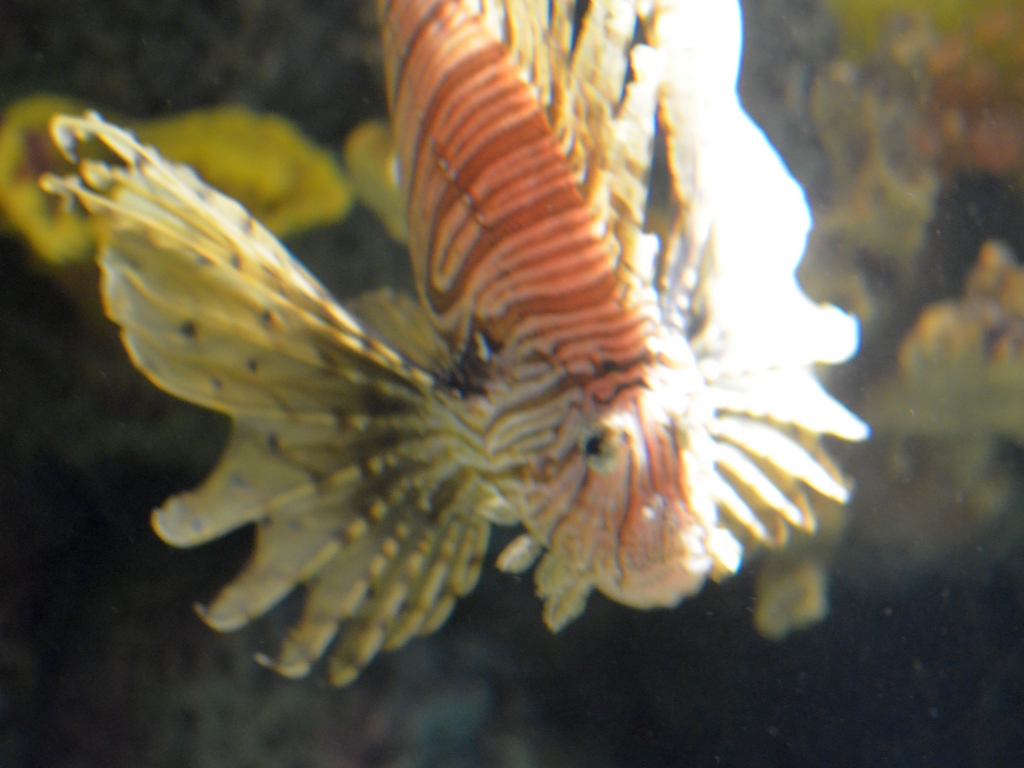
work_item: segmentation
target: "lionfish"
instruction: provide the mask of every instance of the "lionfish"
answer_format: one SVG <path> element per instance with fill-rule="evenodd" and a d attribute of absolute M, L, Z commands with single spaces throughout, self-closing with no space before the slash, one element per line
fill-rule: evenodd
<path fill-rule="evenodd" d="M 302 612 L 276 657 L 260 661 L 288 676 L 303 676 L 325 653 L 332 682 L 349 683 L 378 654 L 438 628 L 478 579 L 493 524 L 522 530 L 496 559 L 505 572 L 533 570 L 545 622 L 555 632 L 581 613 L 593 588 L 629 607 L 671 606 L 739 566 L 744 544 L 780 542 L 789 526 L 812 530 L 814 494 L 844 502 L 850 491 L 818 444 L 823 434 L 858 441 L 867 427 L 821 388 L 813 367 L 846 360 L 858 346 L 857 322 L 836 308 L 808 300 L 794 278 L 811 221 L 803 192 L 735 95 L 742 28 L 737 0 L 550 0 L 378 0 L 388 92 L 418 301 L 384 289 L 343 306 L 238 204 L 97 114 L 52 119 L 52 136 L 79 173 L 43 185 L 107 222 L 99 259 L 104 302 L 136 367 L 168 393 L 231 416 L 234 428 L 219 464 L 197 490 L 174 496 L 152 514 L 155 531 L 172 546 L 194 547 L 248 524 L 256 525 L 255 551 L 242 572 L 199 612 L 216 630 L 233 630 L 264 614 L 301 584 L 305 591 Z M 661 206 L 650 200 L 653 148 L 664 144 L 669 193 Z M 103 161 L 82 156 L 84 143 L 109 150 Z"/>

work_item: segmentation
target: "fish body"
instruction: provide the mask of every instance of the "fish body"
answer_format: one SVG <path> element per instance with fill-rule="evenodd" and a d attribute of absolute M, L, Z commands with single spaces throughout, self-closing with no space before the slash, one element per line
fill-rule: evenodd
<path fill-rule="evenodd" d="M 53 138 L 80 170 L 76 176 L 42 182 L 109 223 L 99 257 L 105 305 L 135 363 L 158 387 L 233 417 L 233 431 L 220 464 L 198 489 L 172 498 L 153 514 L 157 534 L 176 546 L 200 545 L 244 524 L 257 526 L 255 552 L 243 572 L 200 612 L 214 628 L 231 630 L 264 613 L 299 584 L 307 586 L 303 613 L 275 659 L 261 659 L 286 675 L 303 675 L 327 650 L 332 681 L 347 683 L 378 653 L 441 626 L 457 598 L 475 587 L 492 524 L 521 526 L 522 532 L 498 558 L 498 567 L 515 572 L 533 567 L 548 626 L 557 630 L 581 612 L 593 588 L 628 606 L 671 606 L 700 589 L 706 578 L 738 569 L 744 541 L 779 541 L 787 524 L 813 528 L 808 493 L 846 500 L 847 488 L 817 453 L 818 434 L 860 439 L 865 426 L 820 389 L 812 365 L 852 355 L 856 332 L 852 319 L 803 297 L 793 277 L 803 241 L 769 244 L 779 259 L 742 251 L 759 245 L 737 236 L 731 177 L 710 159 L 729 157 L 703 127 L 694 131 L 724 114 L 747 143 L 733 150 L 771 169 L 799 241 L 810 224 L 802 194 L 757 128 L 726 97 L 696 98 L 684 80 L 712 40 L 681 57 L 667 42 L 709 4 L 729 15 L 734 3 L 592 1 L 574 38 L 572 5 L 458 0 L 393 0 L 379 3 L 389 96 L 418 301 L 381 291 L 342 307 L 245 209 L 93 113 L 53 120 Z M 667 138 L 675 208 L 659 235 L 646 233 L 648 177 L 658 119 Z M 121 162 L 82 159 L 81 145 L 96 138 Z M 744 258 L 770 297 L 745 288 Z M 638 27 L 653 44 L 633 44 Z M 796 333 L 781 344 L 772 333 Z"/>

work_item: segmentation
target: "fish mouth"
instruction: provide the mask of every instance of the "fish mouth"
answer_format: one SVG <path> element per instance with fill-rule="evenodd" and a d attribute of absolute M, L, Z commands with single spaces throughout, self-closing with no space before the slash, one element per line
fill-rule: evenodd
<path fill-rule="evenodd" d="M 620 573 L 610 574 L 598 580 L 594 585 L 607 597 L 628 606 L 636 608 L 676 607 L 686 598 L 697 593 L 705 583 L 714 565 L 714 559 L 699 539 L 699 532 L 694 531 L 680 534 L 681 552 L 674 558 L 657 561 L 644 558 L 642 563 L 636 563 L 628 551 L 619 553 L 619 560 L 622 565 Z"/>
<path fill-rule="evenodd" d="M 654 569 L 619 580 L 606 579 L 594 585 L 607 597 L 631 608 L 674 608 L 687 598 L 698 593 L 706 580 L 710 569 L 710 559 L 708 565 L 703 571 L 695 572 L 692 567 L 666 563 Z"/>

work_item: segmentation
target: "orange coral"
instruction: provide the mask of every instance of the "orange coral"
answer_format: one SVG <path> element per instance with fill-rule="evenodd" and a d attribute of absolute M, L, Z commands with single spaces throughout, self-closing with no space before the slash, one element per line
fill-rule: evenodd
<path fill-rule="evenodd" d="M 948 175 L 966 169 L 1000 174 L 1024 172 L 1024 5 L 1006 0 L 833 0 L 831 4 L 842 28 L 845 47 L 852 57 L 862 60 L 867 53 L 884 45 L 892 28 L 909 23 L 925 30 L 919 76 L 931 82 L 925 103 L 932 116 L 933 130 L 920 136 L 922 143 L 938 153 L 939 168 Z"/>
<path fill-rule="evenodd" d="M 999 174 L 1024 172 L 1024 25 L 1024 7 L 1001 6 L 987 9 L 965 19 L 962 27 L 939 37 L 927 60 L 934 82 L 929 105 L 936 118 L 941 149 L 940 166 L 946 173 L 962 169 L 981 170 Z"/>

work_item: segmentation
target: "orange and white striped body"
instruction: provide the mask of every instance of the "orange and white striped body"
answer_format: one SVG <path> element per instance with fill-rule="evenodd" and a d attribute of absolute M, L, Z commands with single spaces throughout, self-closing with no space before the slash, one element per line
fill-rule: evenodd
<path fill-rule="evenodd" d="M 136 365 L 159 387 L 234 418 L 234 432 L 219 466 L 199 489 L 169 499 L 152 518 L 159 536 L 180 547 L 202 544 L 246 523 L 257 526 L 256 551 L 243 572 L 200 613 L 216 629 L 235 629 L 267 611 L 299 583 L 307 586 L 304 613 L 269 666 L 301 676 L 326 652 L 333 681 L 347 683 L 380 651 L 436 629 L 477 580 L 492 524 L 521 526 L 524 532 L 498 557 L 499 568 L 517 572 L 533 566 L 547 624 L 556 630 L 580 613 L 592 588 L 635 607 L 670 606 L 698 590 L 707 577 L 736 570 L 745 541 L 781 541 L 787 524 L 813 529 L 808 493 L 844 501 L 848 491 L 819 456 L 817 435 L 862 439 L 866 428 L 818 385 L 813 365 L 851 355 L 857 327 L 845 314 L 807 301 L 792 277 L 809 221 L 801 191 L 739 107 L 733 92 L 694 99 L 685 77 L 704 77 L 694 61 L 717 44 L 699 39 L 683 52 L 668 50 L 675 28 L 698 22 L 738 34 L 735 0 L 659 0 L 640 11 L 630 0 L 591 0 L 575 37 L 573 2 L 521 0 L 392 0 L 379 3 L 389 97 L 418 303 L 384 291 L 341 306 L 241 207 L 95 114 L 54 118 L 53 135 L 80 174 L 43 183 L 110 224 L 100 255 L 105 305 Z M 644 230 L 656 120 L 667 136 L 674 211 L 656 236 Z M 710 128 L 694 138 L 681 121 L 692 107 L 695 126 L 723 125 L 736 156 L 767 170 L 764 178 L 740 180 Z M 736 235 L 745 210 L 766 228 L 788 226 L 778 258 Z M 698 150 L 718 159 L 710 178 L 686 175 Z M 78 158 L 90 139 L 102 141 L 120 163 Z M 769 293 L 739 300 L 748 267 Z M 786 204 L 766 218 L 754 206 Z M 653 44 L 633 44 L 639 25 Z"/>
<path fill-rule="evenodd" d="M 401 178 L 408 206 L 411 257 L 421 296 L 438 332 L 444 335 L 476 380 L 466 398 L 486 399 L 490 418 L 485 430 L 517 421 L 517 441 L 504 444 L 496 465 L 522 464 L 522 470 L 500 482 L 532 538 L 575 571 L 577 580 L 598 586 L 612 597 L 634 605 L 670 605 L 699 588 L 712 563 L 704 542 L 716 527 L 703 471 L 689 449 L 688 392 L 677 388 L 673 402 L 652 390 L 667 379 L 658 369 L 691 371 L 689 386 L 699 386 L 693 355 L 669 360 L 653 297 L 618 279 L 617 264 L 531 86 L 481 19 L 453 0 L 395 0 L 380 4 L 389 89 Z"/>

